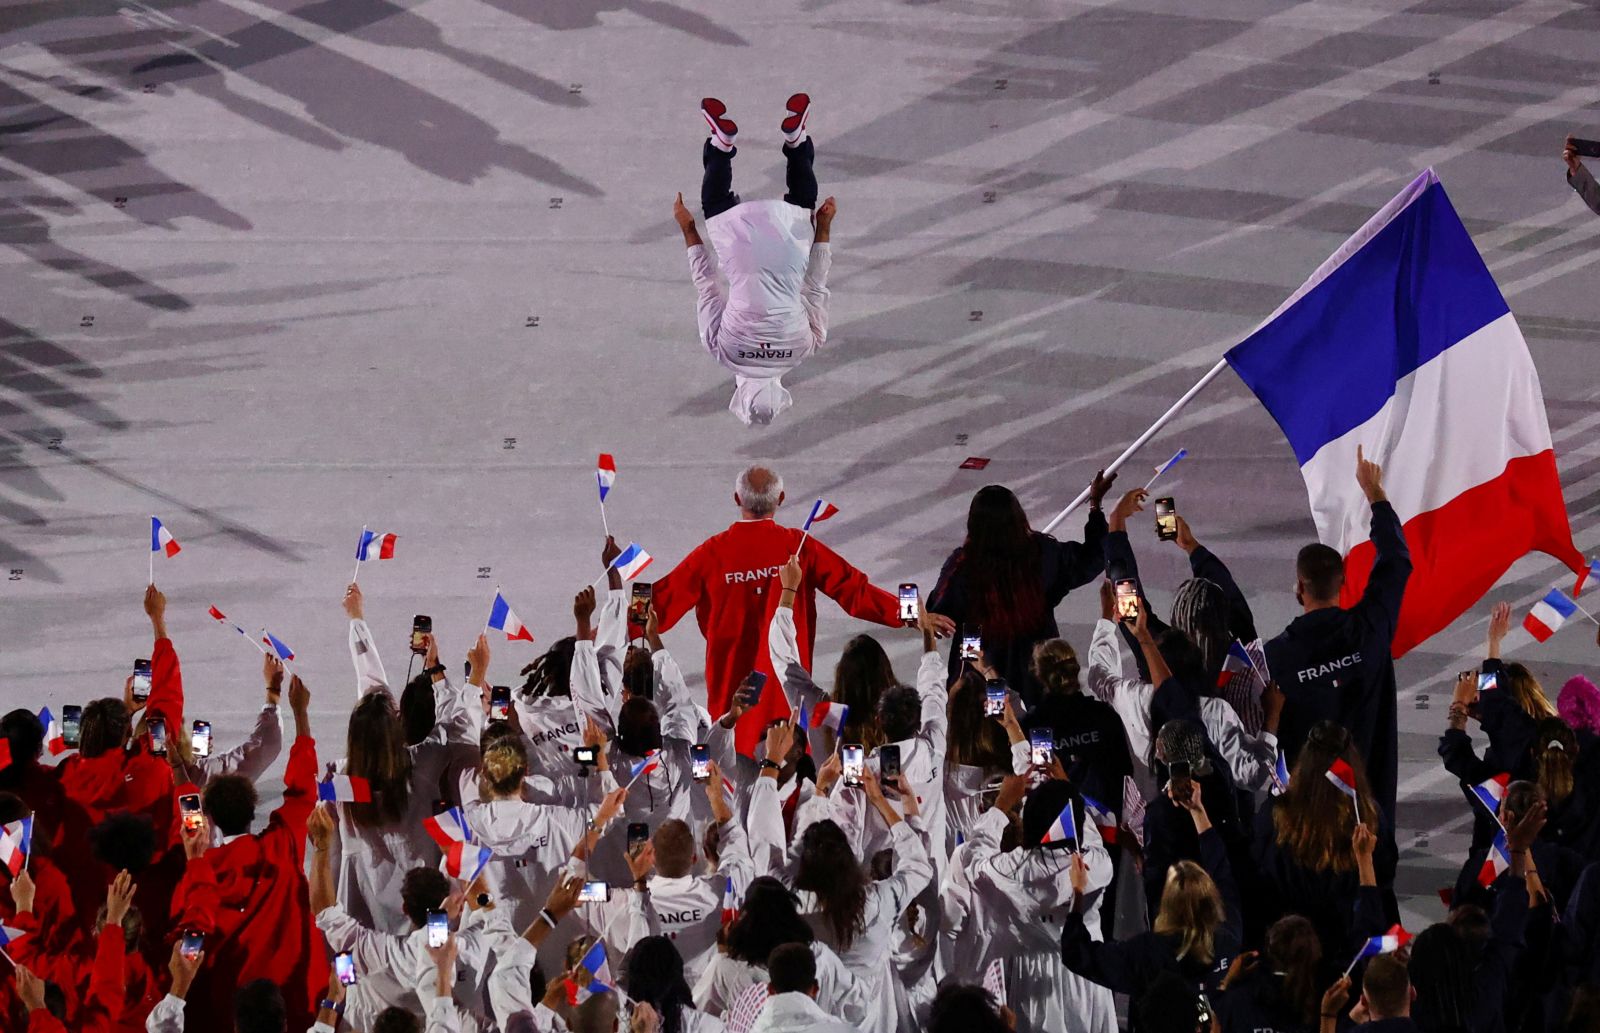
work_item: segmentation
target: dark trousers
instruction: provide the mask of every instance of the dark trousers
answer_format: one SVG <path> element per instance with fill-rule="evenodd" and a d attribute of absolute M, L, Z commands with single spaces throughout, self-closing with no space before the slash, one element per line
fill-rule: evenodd
<path fill-rule="evenodd" d="M 732 188 L 732 160 L 738 151 L 726 152 L 714 146 L 708 138 L 703 149 L 703 163 L 704 169 L 701 192 L 703 218 L 710 219 L 736 206 L 741 201 Z M 782 149 L 786 159 L 786 202 L 812 211 L 817 204 L 818 186 L 813 168 L 814 148 L 809 136 L 796 147 L 785 145 Z"/>

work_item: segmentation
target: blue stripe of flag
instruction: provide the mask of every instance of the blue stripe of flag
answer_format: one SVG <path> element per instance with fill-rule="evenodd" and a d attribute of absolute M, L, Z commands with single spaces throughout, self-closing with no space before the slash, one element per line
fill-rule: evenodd
<path fill-rule="evenodd" d="M 1563 619 L 1571 618 L 1577 611 L 1576 604 L 1558 589 L 1551 589 L 1543 600 L 1545 604 L 1561 615 Z"/>
<path fill-rule="evenodd" d="M 1278 422 L 1302 466 L 1321 448 L 1373 417 L 1395 392 L 1398 381 L 1510 310 L 1440 183 L 1434 182 L 1322 281 L 1266 325 L 1227 353 L 1227 361 Z"/>

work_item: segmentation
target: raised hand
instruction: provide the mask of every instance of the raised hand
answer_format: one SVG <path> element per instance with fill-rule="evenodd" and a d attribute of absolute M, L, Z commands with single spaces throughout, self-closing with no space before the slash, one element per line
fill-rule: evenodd
<path fill-rule="evenodd" d="M 1114 485 L 1118 475 L 1114 472 L 1108 475 L 1103 470 L 1098 470 L 1091 483 L 1088 499 L 1091 508 L 1100 509 L 1104 499 Z"/>
<path fill-rule="evenodd" d="M 124 869 L 116 875 L 108 888 L 106 906 L 106 924 L 120 926 L 130 907 L 137 888 L 129 872 Z"/>
<path fill-rule="evenodd" d="M 1382 482 L 1382 466 L 1365 458 L 1363 446 L 1358 444 L 1356 475 L 1357 482 L 1371 504 L 1386 501 L 1386 496 Z"/>
<path fill-rule="evenodd" d="M 344 611 L 351 620 L 364 620 L 364 598 L 358 583 L 352 581 L 347 587 L 342 603 Z"/>

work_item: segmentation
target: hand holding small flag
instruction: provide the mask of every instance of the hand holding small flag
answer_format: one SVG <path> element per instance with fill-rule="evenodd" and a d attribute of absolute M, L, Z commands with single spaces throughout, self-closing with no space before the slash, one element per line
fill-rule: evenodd
<path fill-rule="evenodd" d="M 181 546 L 171 533 L 158 518 L 151 515 L 150 585 L 154 583 L 153 570 L 155 557 L 158 552 L 168 558 L 176 556 L 181 550 Z"/>

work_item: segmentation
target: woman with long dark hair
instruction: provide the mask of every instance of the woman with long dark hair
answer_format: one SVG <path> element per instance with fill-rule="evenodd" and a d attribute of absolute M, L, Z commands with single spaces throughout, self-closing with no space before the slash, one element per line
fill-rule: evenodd
<path fill-rule="evenodd" d="M 643 938 L 629 950 L 624 967 L 623 984 L 630 998 L 638 1004 L 648 1004 L 659 1017 L 659 1033 L 719 1033 L 724 1027 L 721 1020 L 697 1010 L 693 1005 L 692 992 L 685 978 L 683 958 L 668 936 L 658 935 Z"/>
<path fill-rule="evenodd" d="M 932 880 L 933 865 L 921 837 L 887 798 L 875 773 L 869 767 L 860 778 L 868 802 L 888 828 L 892 862 L 890 875 L 874 882 L 842 829 L 830 818 L 807 825 L 799 835 L 793 887 L 799 892 L 802 911 L 820 940 L 828 944 L 868 990 L 872 1006 L 869 1014 L 859 1025 L 864 1033 L 893 1033 L 911 1019 L 907 989 L 895 970 L 893 952 L 896 924 L 908 904 Z M 901 803 L 908 817 L 917 816 L 916 795 L 905 791 L 903 778 L 899 783 Z"/>
<path fill-rule="evenodd" d="M 959 842 L 971 839 L 979 820 L 1006 776 L 1026 774 L 1031 763 L 1028 742 L 1010 705 L 998 718 L 984 715 L 987 686 L 984 677 L 971 666 L 950 686 L 946 706 L 948 735 L 946 744 L 944 788 L 946 801 L 944 839 L 946 855 L 954 851 Z"/>
<path fill-rule="evenodd" d="M 1319 1009 L 1323 992 L 1323 946 L 1311 922 L 1302 915 L 1288 915 L 1276 921 L 1266 932 L 1263 951 L 1249 951 L 1235 959 L 1222 984 L 1217 1010 L 1220 1033 L 1251 1033 L 1267 1028 L 1284 1033 L 1314 1033 L 1319 1027 Z"/>
<path fill-rule="evenodd" d="M 1083 542 L 1062 542 L 1032 529 L 1017 497 L 1001 485 L 989 485 L 975 493 L 969 508 L 965 541 L 946 560 L 933 591 L 927 597 L 927 609 L 951 618 L 956 625 L 949 663 L 951 680 L 961 672 L 960 643 L 967 636 L 980 636 L 986 661 L 1031 704 L 1040 692 L 1030 670 L 1032 650 L 1038 642 L 1060 636 L 1053 610 L 1071 590 L 1091 582 L 1104 570 L 1103 540 L 1108 526 L 1100 505 L 1115 479 L 1100 472 L 1091 486 Z"/>
<path fill-rule="evenodd" d="M 808 945 L 816 960 L 818 990 L 816 1001 L 827 1012 L 854 1024 L 866 1016 L 869 1004 L 867 987 L 854 976 L 833 950 L 819 940 L 799 908 L 799 898 L 781 880 L 767 875 L 754 879 L 746 890 L 736 916 L 726 931 L 724 948 L 706 969 L 694 989 L 695 1006 L 712 1015 L 724 1016 L 739 998 L 753 987 L 767 983 L 767 960 L 778 946 L 793 943 Z"/>

